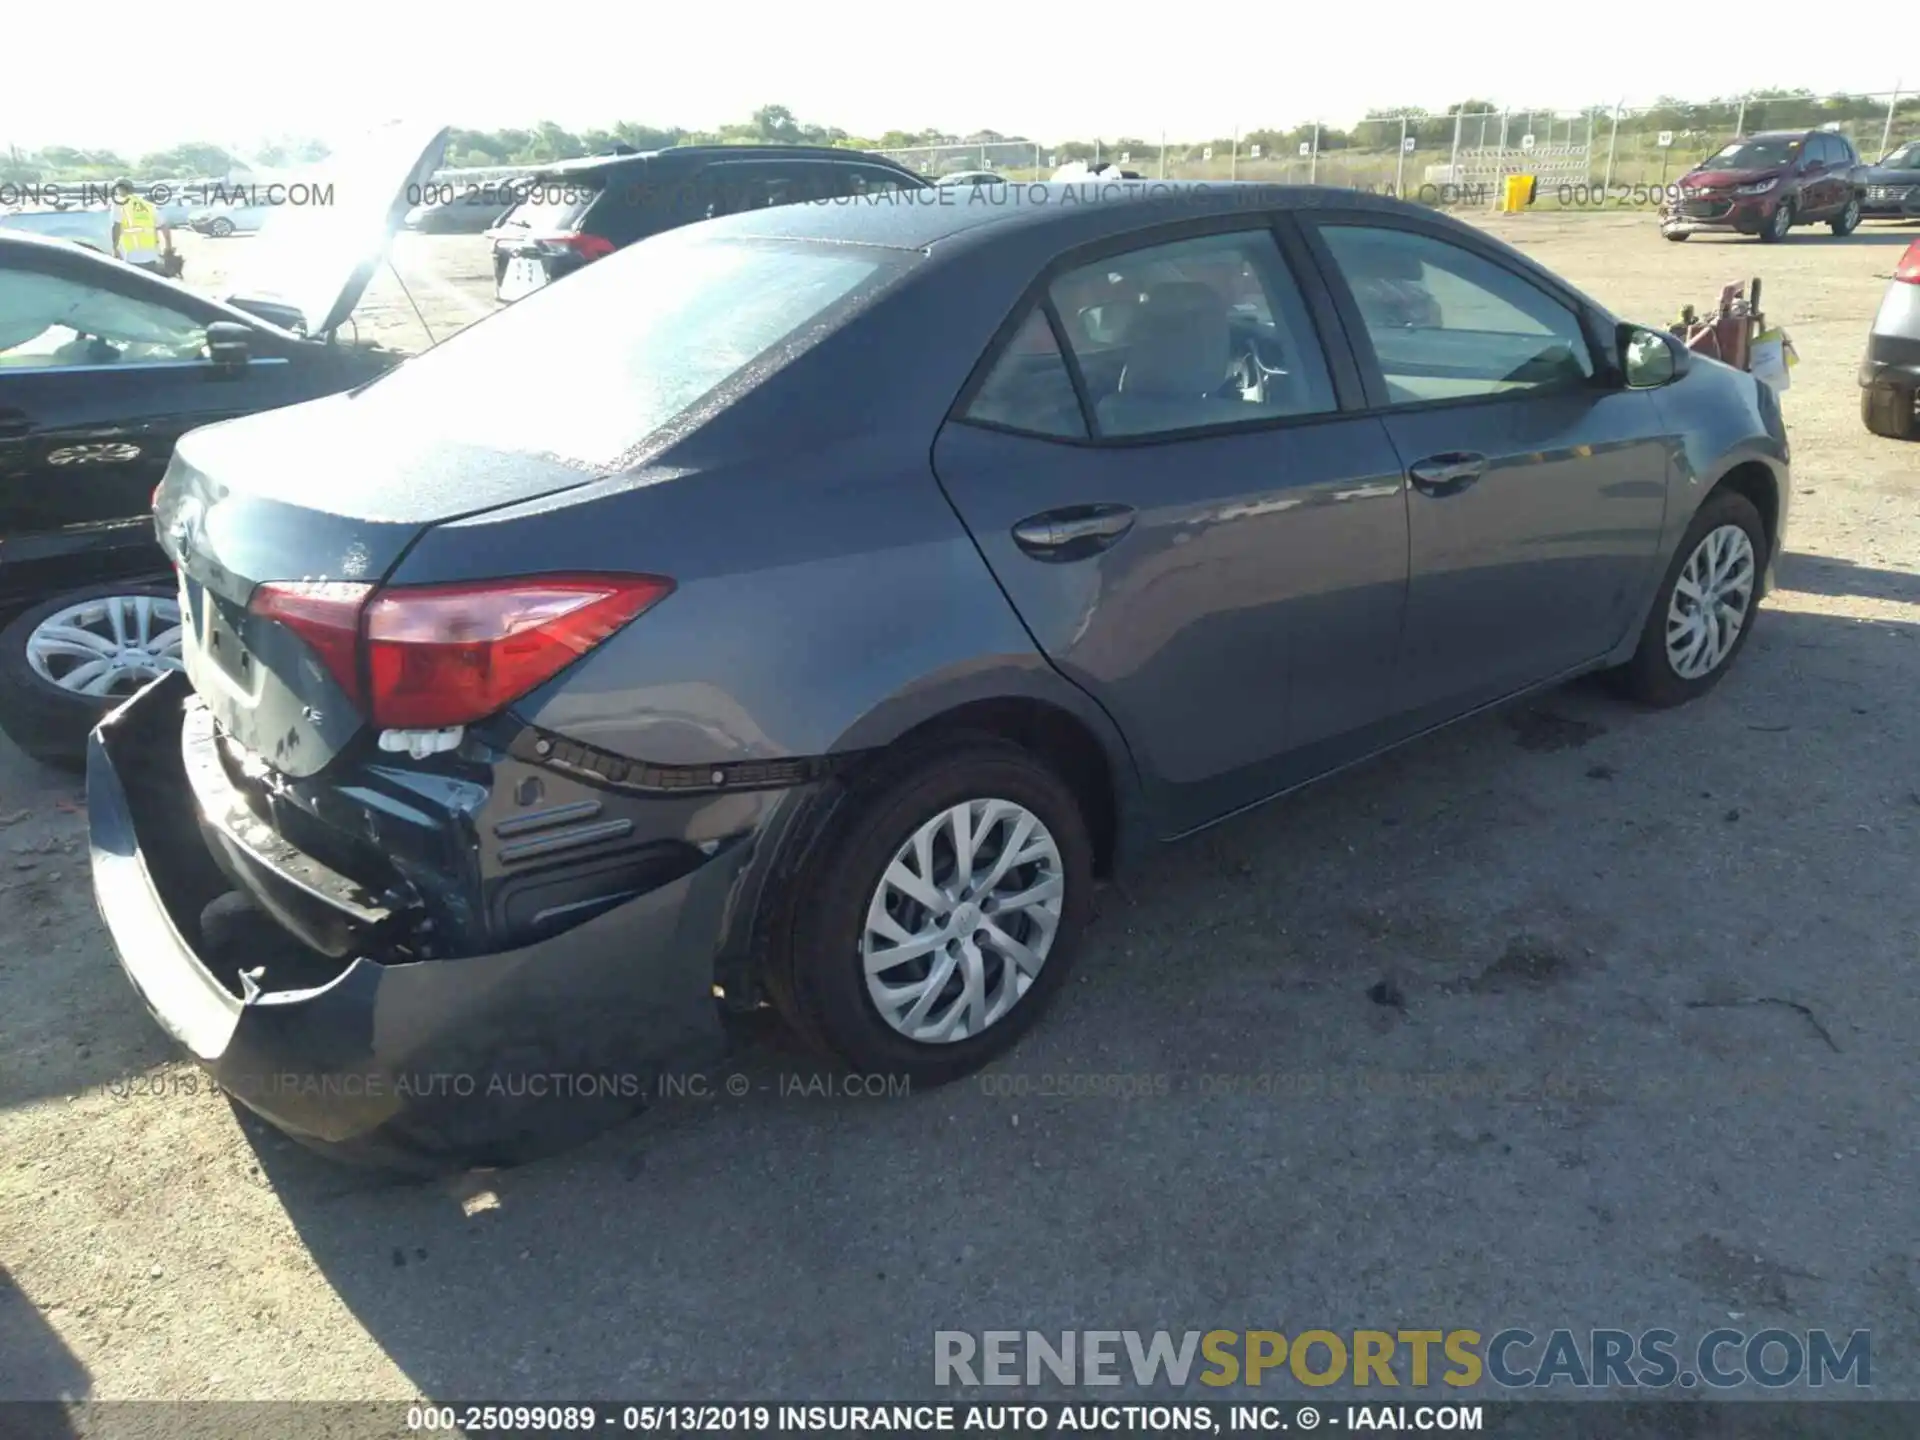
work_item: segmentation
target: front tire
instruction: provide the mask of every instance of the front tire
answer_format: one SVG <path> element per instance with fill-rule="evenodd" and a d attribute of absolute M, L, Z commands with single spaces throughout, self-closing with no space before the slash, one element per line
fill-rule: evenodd
<path fill-rule="evenodd" d="M 1636 653 L 1618 675 L 1627 693 L 1644 704 L 1664 709 L 1686 703 L 1708 692 L 1729 669 L 1753 630 L 1761 580 L 1768 563 L 1766 532 L 1758 512 L 1747 498 L 1731 490 L 1712 494 L 1696 514 L 1665 573 L 1644 626 Z"/>
<path fill-rule="evenodd" d="M 67 593 L 25 610 L 0 632 L 0 728 L 32 757 L 56 768 L 77 769 L 84 765 L 88 736 L 95 725 L 111 710 L 168 669 L 179 668 L 180 624 L 177 592 L 166 586 L 122 580 Z"/>
<path fill-rule="evenodd" d="M 215 238 L 223 238 L 231 236 L 235 231 L 235 225 L 231 219 L 224 217 L 217 217 L 209 222 L 208 233 Z"/>
<path fill-rule="evenodd" d="M 858 1073 L 904 1075 L 911 1085 L 938 1086 L 971 1073 L 1014 1046 L 1065 982 L 1091 909 L 1092 843 L 1076 798 L 1059 777 L 1031 753 L 1006 741 L 980 735 L 904 751 L 855 780 L 793 883 L 789 952 L 775 964 L 774 1002 L 802 1037 Z"/>
<path fill-rule="evenodd" d="M 1850 198 L 1845 209 L 1830 224 L 1830 229 L 1835 236 L 1842 237 L 1849 235 L 1859 226 L 1862 216 L 1862 206 L 1858 195 Z"/>
<path fill-rule="evenodd" d="M 1791 200 L 1783 200 L 1761 229 L 1760 238 L 1763 243 L 1778 243 L 1786 238 L 1794 222 L 1794 208 Z"/>

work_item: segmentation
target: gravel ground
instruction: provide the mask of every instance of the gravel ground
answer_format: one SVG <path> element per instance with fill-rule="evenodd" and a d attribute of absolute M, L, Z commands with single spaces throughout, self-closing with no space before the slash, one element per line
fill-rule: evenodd
<path fill-rule="evenodd" d="M 1468 724 L 1210 833 L 1104 895 L 1076 983 L 1047 1023 L 987 1078 L 901 1101 L 781 1094 L 779 1054 L 751 1056 L 745 1094 L 670 1104 L 563 1159 L 447 1183 L 394 1185 L 308 1157 L 194 1085 L 118 971 L 91 908 L 78 785 L 5 749 L 0 758 L 0 1127 L 0 1397 L 900 1398 L 931 1393 L 935 1329 L 1034 1328 L 1671 1327 L 1689 1340 L 1719 1325 L 1873 1331 L 1875 1394 L 1920 1397 L 1920 1213 L 1916 841 L 1920 836 L 1920 452 L 1864 433 L 1853 378 L 1868 318 L 1908 231 L 1663 245 L 1646 217 L 1539 216 L 1492 223 L 1616 308 L 1655 322 L 1753 273 L 1804 357 L 1787 398 L 1797 487 L 1783 577 L 1736 672 L 1703 704 L 1643 714 L 1582 683 Z M 398 260 L 431 323 L 460 324 L 490 308 L 480 241 L 408 239 Z M 382 337 L 414 324 L 389 276 L 373 295 Z M 228 241 L 193 244 L 188 276 L 208 280 Z"/>

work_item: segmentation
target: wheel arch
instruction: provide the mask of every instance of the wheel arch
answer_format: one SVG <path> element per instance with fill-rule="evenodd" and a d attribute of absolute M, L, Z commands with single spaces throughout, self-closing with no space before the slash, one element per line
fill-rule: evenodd
<path fill-rule="evenodd" d="M 1047 762 L 1075 793 L 1095 846 L 1095 873 L 1106 877 L 1125 865 L 1149 832 L 1137 763 L 1117 726 L 1100 706 L 1041 660 L 1037 663 L 1010 660 L 1004 667 L 949 676 L 923 684 L 877 705 L 847 730 L 833 751 L 849 754 L 849 771 L 871 763 L 906 746 L 935 743 L 945 735 L 986 734 L 1013 742 Z"/>
<path fill-rule="evenodd" d="M 1769 464 L 1757 458 L 1746 458 L 1732 465 L 1714 481 L 1702 498 L 1702 506 L 1716 494 L 1726 492 L 1737 493 L 1748 499 L 1760 514 L 1765 530 L 1769 571 L 1777 557 L 1781 533 L 1782 495 L 1780 478 Z"/>

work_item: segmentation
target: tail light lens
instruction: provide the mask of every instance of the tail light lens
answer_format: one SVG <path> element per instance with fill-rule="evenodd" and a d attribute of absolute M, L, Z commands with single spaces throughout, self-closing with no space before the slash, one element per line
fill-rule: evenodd
<path fill-rule="evenodd" d="M 1916 239 L 1908 248 L 1904 254 L 1894 273 L 1894 279 L 1908 283 L 1920 284 L 1920 239 Z"/>
<path fill-rule="evenodd" d="M 335 583 L 272 584 L 259 587 L 252 605 L 254 612 L 285 624 L 310 644 L 337 682 L 381 729 L 431 729 L 470 723 L 495 713 L 546 681 L 671 592 L 673 581 L 653 576 L 559 575 L 470 584 L 400 587 L 374 592 L 370 586 Z"/>
<path fill-rule="evenodd" d="M 567 231 L 546 233 L 529 237 L 544 249 L 568 251 L 586 262 L 612 254 L 616 247 L 612 241 L 597 234 Z"/>

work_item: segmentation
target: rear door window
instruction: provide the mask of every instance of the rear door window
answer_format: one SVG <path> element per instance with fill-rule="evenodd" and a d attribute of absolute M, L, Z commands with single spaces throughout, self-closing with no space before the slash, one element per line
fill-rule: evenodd
<path fill-rule="evenodd" d="M 961 418 L 989 426 L 1056 438 L 1083 439 L 1088 436 L 1087 423 L 1062 353 L 1044 311 L 1036 307 L 1010 339 Z"/>
<path fill-rule="evenodd" d="M 833 186 L 831 168 L 823 162 L 756 161 L 752 162 L 718 162 L 704 172 L 707 211 L 699 218 L 707 218 L 831 197 Z"/>

